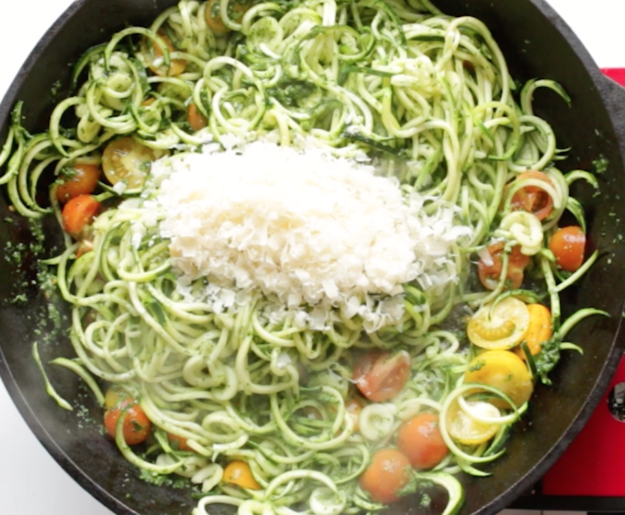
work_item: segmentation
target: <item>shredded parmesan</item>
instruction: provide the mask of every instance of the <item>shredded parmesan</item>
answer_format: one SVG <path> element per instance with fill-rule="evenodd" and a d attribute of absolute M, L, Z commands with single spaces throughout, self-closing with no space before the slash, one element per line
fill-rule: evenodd
<path fill-rule="evenodd" d="M 454 212 L 448 208 L 441 208 L 431 217 L 422 210 L 424 199 L 416 194 L 404 196 L 396 179 L 376 176 L 372 166 L 333 156 L 321 149 L 310 149 L 305 152 L 263 141 L 257 141 L 236 149 L 184 154 L 157 162 L 153 168 L 154 176 L 163 178 L 156 199 L 157 206 L 164 214 L 159 226 L 161 236 L 169 239 L 173 263 L 183 287 L 200 278 L 210 281 L 205 294 L 223 308 L 235 303 L 235 292 L 260 291 L 277 306 L 276 311 L 294 312 L 299 323 L 309 324 L 311 328 L 323 328 L 338 307 L 346 317 L 361 316 L 368 331 L 396 321 L 403 315 L 402 284 L 417 280 L 423 289 L 439 288 L 456 279 L 454 266 L 450 266 L 452 244 L 470 230 L 454 223 Z"/>

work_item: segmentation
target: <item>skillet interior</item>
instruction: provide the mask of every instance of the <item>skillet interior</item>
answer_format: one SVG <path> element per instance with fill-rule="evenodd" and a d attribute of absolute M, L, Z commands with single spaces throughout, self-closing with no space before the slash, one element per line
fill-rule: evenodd
<path fill-rule="evenodd" d="M 591 245 L 602 250 L 603 256 L 579 285 L 569 290 L 562 301 L 565 315 L 582 306 L 593 306 L 610 312 L 611 319 L 595 317 L 579 325 L 569 338 L 585 347 L 585 357 L 567 353 L 552 377 L 555 385 L 550 388 L 539 386 L 524 423 L 517 428 L 508 445 L 509 453 L 493 465 L 491 478 L 464 480 L 468 493 L 463 513 L 491 513 L 505 507 L 512 499 L 539 479 L 580 429 L 603 392 L 624 345 L 618 338 L 625 287 L 625 246 L 620 243 L 625 217 L 625 175 L 618 140 L 598 87 L 605 81 L 577 40 L 559 18 L 540 0 L 470 1 L 440 0 L 436 4 L 451 15 L 475 14 L 486 22 L 503 48 L 514 77 L 522 81 L 536 77 L 553 78 L 562 84 L 574 100 L 572 109 L 550 91 L 539 91 L 536 96 L 536 112 L 552 123 L 561 148 L 572 147 L 571 156 L 560 165 L 566 171 L 578 168 L 593 169 L 593 160 L 603 156 L 609 161 L 608 171 L 599 176 L 602 194 L 596 198 L 590 188 L 576 187 L 573 194 L 587 207 Z M 40 350 L 44 363 L 60 354 L 72 356 L 68 339 L 61 334 L 41 336 L 51 328 L 48 301 L 41 289 L 30 282 L 36 278 L 35 261 L 27 249 L 20 263 L 12 259 L 9 245 L 34 241 L 25 222 L 10 214 L 4 190 L 0 203 L 0 220 L 9 217 L 14 221 L 0 223 L 0 243 L 5 259 L 0 277 L 0 330 L 4 336 L 0 341 L 0 372 L 22 414 L 47 449 L 79 482 L 115 512 L 125 514 L 189 515 L 195 502 L 186 491 L 157 487 L 138 480 L 136 470 L 123 459 L 111 442 L 100 434 L 101 411 L 69 372 L 50 369 L 50 377 L 63 397 L 73 400 L 79 391 L 77 406 L 84 406 L 71 413 L 61 410 L 47 397 L 30 352 L 32 341 L 41 340 Z M 105 40 L 115 31 L 129 24 L 147 24 L 165 8 L 175 3 L 171 0 L 81 0 L 74 4 L 34 51 L 0 107 L 0 136 L 5 137 L 10 110 L 17 100 L 25 100 L 25 126 L 33 132 L 45 129 L 52 107 L 68 90 L 70 66 L 86 48 Z M 51 220 L 46 223 L 46 252 L 51 256 L 60 237 Z M 391 509 L 395 512 L 425 512 L 413 497 Z M 50 91 L 57 79 L 63 84 L 56 99 Z M 440 514 L 440 505 L 436 498 L 429 511 Z M 13 302 L 19 293 L 26 293 L 26 302 Z M 102 30 L 84 31 L 84 26 L 98 27 Z M 59 304 L 62 314 L 68 311 Z"/>

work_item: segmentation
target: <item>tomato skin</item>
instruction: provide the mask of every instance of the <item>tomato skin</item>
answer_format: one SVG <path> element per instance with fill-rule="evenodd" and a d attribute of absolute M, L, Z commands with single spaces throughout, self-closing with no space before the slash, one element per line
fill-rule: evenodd
<path fill-rule="evenodd" d="M 491 257 L 492 263 L 487 263 L 481 258 L 478 263 L 478 273 L 480 281 L 485 288 L 492 290 L 496 289 L 503 266 L 501 255 L 505 246 L 505 242 L 498 242 L 488 246 L 487 249 Z M 524 255 L 521 251 L 521 247 L 517 245 L 510 250 L 508 269 L 506 278 L 507 284 L 505 289 L 517 289 L 522 285 L 524 277 L 524 270 L 529 263 L 531 257 Z"/>
<path fill-rule="evenodd" d="M 115 439 L 116 426 L 121 414 L 126 407 L 131 406 L 126 410 L 123 424 L 123 434 L 125 442 L 129 445 L 135 445 L 143 442 L 149 437 L 151 430 L 151 423 L 143 410 L 140 406 L 134 399 L 129 398 L 121 402 L 118 406 L 106 410 L 104 417 L 104 424 L 108 434 Z"/>
<path fill-rule="evenodd" d="M 208 121 L 204 115 L 202 114 L 194 103 L 190 103 L 188 107 L 187 112 L 187 117 L 190 125 L 195 132 L 199 131 L 204 128 L 208 126 Z"/>
<path fill-rule="evenodd" d="M 541 304 L 531 304 L 527 306 L 530 314 L 530 320 L 529 325 L 524 337 L 525 342 L 529 351 L 532 356 L 536 355 L 541 351 L 543 343 L 549 341 L 553 335 L 553 326 L 551 320 L 551 313 L 548 307 Z M 526 355 L 522 348 L 518 347 L 515 352 L 521 359 L 526 360 Z"/>
<path fill-rule="evenodd" d="M 100 176 L 100 171 L 99 166 L 87 164 L 76 164 L 73 168 L 74 172 L 73 176 L 67 179 L 57 187 L 56 192 L 57 199 L 60 203 L 64 203 L 71 199 L 80 195 L 85 195 L 93 193 L 97 186 Z"/>
<path fill-rule="evenodd" d="M 187 451 L 194 451 L 187 445 L 187 439 L 183 437 L 171 433 L 167 433 L 167 437 L 169 442 L 170 442 L 171 446 L 174 450 Z"/>
<path fill-rule="evenodd" d="M 432 413 L 423 413 L 414 417 L 403 423 L 399 430 L 397 444 L 399 449 L 409 460 L 412 466 L 418 469 L 431 469 L 440 463 L 448 453 L 448 449 L 439 429 L 439 416 Z"/>
<path fill-rule="evenodd" d="M 396 449 L 382 449 L 375 452 L 372 457 L 371 462 L 367 468 L 360 477 L 359 481 L 361 488 L 369 493 L 373 501 L 386 504 L 390 504 L 400 500 L 399 492 L 408 484 L 411 478 L 412 468 L 409 460 L 406 456 Z"/>
<path fill-rule="evenodd" d="M 488 350 L 475 357 L 468 365 L 464 378 L 464 383 L 481 383 L 496 388 L 505 394 L 519 407 L 528 401 L 533 391 L 533 383 L 527 366 L 519 356 L 509 350 Z M 489 401 L 498 408 L 509 409 L 509 404 L 501 399 Z"/>
<path fill-rule="evenodd" d="M 515 192 L 511 200 L 511 211 L 525 211 L 533 214 L 541 221 L 548 217 L 553 210 L 553 201 L 550 195 L 539 187 L 533 185 L 522 188 Z M 516 180 L 536 179 L 553 186 L 553 182 L 545 173 L 537 171 L 527 171 L 520 174 Z"/>
<path fill-rule="evenodd" d="M 357 361 L 353 371 L 353 380 L 362 395 L 373 402 L 381 402 L 392 399 L 402 390 L 409 378 L 411 362 L 409 354 L 405 351 L 393 353 L 375 350 L 362 355 Z"/>
<path fill-rule="evenodd" d="M 62 213 L 62 218 L 64 230 L 69 234 L 75 236 L 79 235 L 87 226 L 91 224 L 93 220 L 101 210 L 101 203 L 95 199 L 92 195 L 78 195 L 67 202 L 63 208 Z"/>
<path fill-rule="evenodd" d="M 224 470 L 222 481 L 229 484 L 234 484 L 246 489 L 257 490 L 262 489 L 261 485 L 256 481 L 251 472 L 249 465 L 243 461 L 233 461 L 228 464 Z"/>
<path fill-rule="evenodd" d="M 584 255 L 586 243 L 586 237 L 583 230 L 578 226 L 570 226 L 559 229 L 554 233 L 549 242 L 549 248 L 555 256 L 558 265 L 563 271 L 573 272 L 579 269 L 584 261 Z"/>

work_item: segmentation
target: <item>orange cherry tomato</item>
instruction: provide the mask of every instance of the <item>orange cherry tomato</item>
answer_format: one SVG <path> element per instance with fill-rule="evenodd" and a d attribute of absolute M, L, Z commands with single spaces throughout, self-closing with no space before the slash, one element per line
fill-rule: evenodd
<path fill-rule="evenodd" d="M 529 325 L 523 338 L 531 354 L 535 356 L 541 351 L 543 343 L 549 341 L 553 335 L 553 326 L 551 320 L 551 312 L 547 307 L 541 304 L 531 304 L 527 306 L 530 316 Z M 526 359 L 525 353 L 520 346 L 516 348 L 515 353 L 524 360 Z"/>
<path fill-rule="evenodd" d="M 73 172 L 71 176 L 67 178 L 64 182 L 57 187 L 56 195 L 59 202 L 63 203 L 79 195 L 91 194 L 96 189 L 100 176 L 100 170 L 98 166 L 89 164 L 77 164 L 73 166 Z"/>
<path fill-rule="evenodd" d="M 125 413 L 125 417 L 123 421 L 123 434 L 125 442 L 129 445 L 135 445 L 143 442 L 149 437 L 151 429 L 151 423 L 143 410 L 135 400 L 131 398 L 127 398 L 116 406 L 107 410 L 104 416 L 104 424 L 108 434 L 115 439 L 116 427 L 117 423 L 121 414 L 126 407 L 130 406 Z"/>
<path fill-rule="evenodd" d="M 205 10 L 205 18 L 208 26 L 215 36 L 224 36 L 232 32 L 229 28 L 225 26 L 220 13 L 220 0 L 209 0 Z M 228 17 L 237 23 L 241 21 L 245 13 L 251 5 L 251 2 L 246 2 L 242 0 L 234 0 L 228 3 Z"/>
<path fill-rule="evenodd" d="M 171 446 L 174 450 L 187 451 L 193 451 L 193 449 L 188 446 L 186 438 L 171 433 L 167 433 L 167 437 L 169 442 L 170 442 Z"/>
<path fill-rule="evenodd" d="M 86 227 L 91 224 L 94 218 L 99 212 L 102 204 L 90 195 L 78 195 L 67 202 L 63 208 L 62 215 L 63 227 L 68 234 L 76 236 L 80 234 Z"/>
<path fill-rule="evenodd" d="M 148 68 L 157 75 L 162 76 L 177 76 L 181 74 L 185 71 L 187 63 L 185 60 L 179 59 L 171 59 L 169 67 L 167 69 L 162 61 L 163 57 L 163 52 L 160 47 L 156 42 L 152 41 L 151 46 L 151 55 L 146 51 L 148 55 Z M 176 51 L 176 49 L 168 36 L 163 31 L 159 31 L 158 36 L 165 45 L 170 53 Z"/>
<path fill-rule="evenodd" d="M 429 469 L 434 467 L 440 463 L 448 453 L 448 449 L 439 430 L 439 417 L 431 413 L 424 413 L 416 416 L 403 423 L 399 430 L 397 442 L 398 448 L 409 460 L 412 466 L 418 469 Z"/>
<path fill-rule="evenodd" d="M 373 501 L 386 504 L 390 504 L 396 502 L 400 499 L 399 493 L 410 481 L 412 472 L 412 468 L 409 459 L 399 451 L 395 449 L 383 449 L 375 452 L 372 457 L 371 462 L 367 468 L 360 477 L 359 481 L 361 488 L 369 493 Z"/>
<path fill-rule="evenodd" d="M 482 259 L 478 262 L 478 274 L 481 282 L 486 289 L 494 290 L 497 286 L 501 273 L 503 264 L 501 257 L 505 244 L 502 241 L 489 246 L 487 249 L 491 257 L 491 262 L 488 263 Z M 505 287 L 508 289 L 516 289 L 520 287 L 523 282 L 524 276 L 524 269 L 528 265 L 530 260 L 529 256 L 522 254 L 520 246 L 514 246 L 509 255 L 509 261 Z"/>
<path fill-rule="evenodd" d="M 261 485 L 256 481 L 251 472 L 249 465 L 243 461 L 233 461 L 227 465 L 224 471 L 222 481 L 229 484 L 234 484 L 243 488 L 254 490 L 258 490 L 262 489 Z"/>
<path fill-rule="evenodd" d="M 579 269 L 584 261 L 584 256 L 586 241 L 586 237 L 580 226 L 569 226 L 557 230 L 551 238 L 549 242 L 549 248 L 555 256 L 557 264 L 561 269 L 569 272 L 573 272 Z"/>
<path fill-rule="evenodd" d="M 367 399 L 377 402 L 381 402 L 394 398 L 404 387 L 410 375 L 411 360 L 409 354 L 404 351 L 393 353 L 375 350 L 362 355 L 357 361 L 353 371 L 353 380 L 359 390 Z"/>
<path fill-rule="evenodd" d="M 539 187 L 533 185 L 522 188 L 515 192 L 511 200 L 511 208 L 514 212 L 522 210 L 533 214 L 540 220 L 545 220 L 553 210 L 553 201 L 550 195 L 545 191 Z M 520 174 L 516 180 L 536 179 L 553 186 L 553 182 L 545 173 L 537 171 L 527 171 Z"/>
<path fill-rule="evenodd" d="M 195 104 L 191 103 L 188 107 L 187 112 L 187 116 L 189 123 L 194 131 L 196 132 L 208 126 L 208 121 L 204 115 L 200 112 Z"/>

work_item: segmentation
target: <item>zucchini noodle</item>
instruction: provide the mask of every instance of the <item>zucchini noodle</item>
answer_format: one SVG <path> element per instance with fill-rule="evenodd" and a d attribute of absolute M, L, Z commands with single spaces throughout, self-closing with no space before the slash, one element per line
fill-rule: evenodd
<path fill-rule="evenodd" d="M 555 166 L 564 156 L 548 123 L 534 114 L 531 101 L 538 88 L 548 88 L 570 103 L 567 94 L 552 80 L 532 80 L 518 92 L 499 48 L 485 25 L 473 17 L 447 17 L 426 0 L 384 0 L 210 1 L 181 0 L 146 28 L 130 27 L 88 51 L 77 64 L 73 76 L 75 95 L 57 104 L 46 132 L 32 136 L 21 124 L 21 104 L 15 107 L 8 138 L 0 153 L 3 183 L 17 212 L 35 220 L 51 213 L 64 223 L 56 191 L 75 163 L 101 164 L 105 147 L 125 135 L 153 151 L 154 158 L 196 152 L 206 143 L 227 150 L 259 139 L 305 151 L 308 145 L 348 160 L 370 160 L 379 175 L 394 178 L 405 196 L 421 195 L 424 215 L 435 216 L 443 208 L 451 210 L 454 226 L 470 229 L 454 242 L 442 265 L 452 280 L 442 284 L 414 281 L 403 285 L 401 319 L 369 332 L 359 317 L 336 313 L 328 327 L 317 331 L 297 324 L 291 315 L 276 321 L 265 315 L 271 300 L 257 291 L 241 307 L 218 311 L 205 301 L 182 296 L 168 240 L 160 235 L 157 223 L 137 234 L 143 203 L 159 190 L 146 188 L 100 182 L 97 199 L 107 207 L 79 243 L 66 236 L 67 249 L 54 261 L 59 292 L 72 307 L 70 339 L 77 356 L 53 361 L 83 377 L 102 404 L 101 383 L 112 385 L 136 399 L 154 426 L 147 452 L 137 454 L 124 440 L 122 415 L 116 425 L 115 440 L 125 458 L 150 473 L 186 476 L 203 493 L 193 515 L 209 514 L 214 503 L 233 505 L 240 515 L 345 514 L 383 509 L 358 482 L 377 448 L 392 446 L 401 423 L 425 411 L 440 415 L 440 430 L 450 452 L 433 470 L 412 472 L 416 485 L 433 483 L 449 490 L 448 515 L 460 506 L 464 494 L 455 474 L 486 475 L 478 466 L 500 457 L 508 430 L 526 409 L 496 387 L 463 381 L 477 350 L 467 342 L 465 318 L 489 302 L 492 311 L 510 297 L 543 301 L 549 305 L 555 334 L 536 356 L 523 345 L 532 379 L 545 381 L 561 350 L 578 348 L 562 341 L 573 325 L 598 310 L 580 310 L 560 326 L 559 294 L 583 275 L 598 257 L 597 252 L 573 275 L 561 271 L 547 245 L 566 211 L 585 229 L 583 206 L 569 195 L 570 184 L 581 179 L 596 188 L 597 180 L 586 171 L 563 172 Z M 356 419 L 349 413 L 355 358 L 374 349 L 404 351 L 410 358 L 409 380 L 391 400 L 368 403 Z M 469 422 L 495 428 L 488 442 L 473 444 L 458 442 L 449 426 L 450 412 L 460 412 Z M 474 257 L 492 261 L 488 245 L 502 243 L 501 266 L 488 292 L 475 280 Z M 544 219 L 515 207 L 515 194 L 535 188 L 549 197 L 552 209 Z M 243 488 L 222 481 L 227 462 L 246 461 L 259 489 Z M 529 261 L 530 287 L 509 289 L 516 247 Z M 41 205 L 36 194 L 50 175 L 59 179 L 50 187 L 49 204 Z M 62 407 L 71 408 L 51 387 L 35 346 L 34 351 L 50 393 Z M 205 127 L 193 128 L 188 113 L 191 105 L 205 121 Z M 499 408 L 486 414 L 477 409 L 486 398 Z M 549 182 L 522 174 L 530 169 L 544 171 Z M 200 277 L 189 286 L 191 291 L 203 289 L 208 282 Z M 185 440 L 185 447 L 173 445 L 170 436 Z M 213 15 L 222 25 L 207 24 Z"/>

